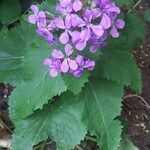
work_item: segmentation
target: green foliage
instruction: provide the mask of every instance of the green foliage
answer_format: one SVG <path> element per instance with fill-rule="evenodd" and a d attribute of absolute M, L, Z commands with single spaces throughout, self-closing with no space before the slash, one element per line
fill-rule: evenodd
<path fill-rule="evenodd" d="M 125 19 L 126 25 L 124 31 L 123 29 L 123 34 L 126 39 L 126 44 L 127 42 L 130 47 L 131 45 L 131 48 L 137 48 L 139 44 L 140 45 L 142 43 L 145 37 L 145 26 L 143 21 L 137 16 L 133 14 L 128 13 L 128 14 L 125 15 Z"/>
<path fill-rule="evenodd" d="M 127 44 L 126 44 L 125 40 L 120 38 L 121 39 L 110 40 L 108 43 L 107 47 L 102 50 L 102 54 L 98 63 L 97 64 L 97 68 L 94 75 L 96 76 L 100 76 L 117 82 L 121 84 L 128 85 L 132 87 L 135 90 L 140 93 L 142 88 L 141 87 L 141 77 L 140 72 L 134 59 L 131 53 L 131 51 Z"/>
<path fill-rule="evenodd" d="M 13 137 L 12 149 L 15 150 L 31 150 L 34 144 L 38 144 L 38 142 L 45 140 L 49 137 L 57 142 L 58 149 L 63 150 L 68 150 L 74 147 L 75 145 L 80 143 L 80 140 L 83 140 L 86 133 L 86 129 L 85 125 L 81 123 L 82 111 L 82 101 L 79 101 L 73 98 L 73 95 L 69 94 L 72 96 L 66 95 L 64 95 L 61 101 L 60 101 L 56 104 L 50 104 L 46 105 L 42 111 L 38 110 L 34 114 L 23 120 L 20 120 L 15 123 L 16 127 Z"/>
<path fill-rule="evenodd" d="M 117 84 L 117 83 L 109 81 L 110 80 L 96 79 L 92 79 L 90 83 L 86 86 L 84 91 L 83 92 L 83 93 L 79 99 L 82 99 L 83 102 L 84 100 L 85 106 L 83 118 L 83 121 L 86 123 L 87 127 L 91 134 L 93 134 L 97 136 L 97 140 L 102 150 L 115 150 L 118 148 L 120 139 L 121 129 L 122 128 L 119 122 L 113 119 L 118 115 L 120 115 L 121 105 L 121 100 L 123 93 L 123 86 Z"/>
<path fill-rule="evenodd" d="M 0 75 L 0 82 L 4 82 L 14 84 L 12 85 L 16 85 L 19 83 L 23 80 L 23 60 L 26 53 L 32 44 L 36 42 L 34 41 L 37 41 L 37 37 L 34 28 L 30 26 L 27 22 L 22 20 L 20 26 L 16 28 L 9 31 L 5 31 L 0 33 Z"/>
<path fill-rule="evenodd" d="M 20 1 L 18 0 L 12 0 L 14 1 L 10 0 L 4 0 L 0 1 L 0 21 L 3 25 L 7 25 L 17 20 L 19 17 L 21 13 L 21 8 Z"/>
<path fill-rule="evenodd" d="M 77 95 L 81 92 L 82 88 L 87 81 L 88 83 L 89 72 L 84 72 L 84 74 L 79 78 L 77 78 L 71 75 L 64 75 L 63 78 L 65 83 L 70 91 L 71 91 L 76 95 Z"/>
<path fill-rule="evenodd" d="M 129 5 L 133 5 L 134 4 L 134 0 L 115 0 L 116 4 L 119 6 Z"/>

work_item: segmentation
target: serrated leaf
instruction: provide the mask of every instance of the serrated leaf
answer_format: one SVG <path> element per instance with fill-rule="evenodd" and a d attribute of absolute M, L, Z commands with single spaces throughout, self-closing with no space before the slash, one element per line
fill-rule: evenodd
<path fill-rule="evenodd" d="M 80 78 L 77 78 L 72 75 L 68 75 L 68 74 L 63 76 L 64 81 L 68 88 L 68 90 L 69 90 L 75 94 L 76 95 L 78 95 L 82 90 L 82 88 L 87 81 L 88 83 L 89 72 L 84 72 Z"/>
<path fill-rule="evenodd" d="M 46 0 L 41 4 L 40 3 L 39 8 L 44 11 L 48 11 L 48 12 L 52 13 L 52 14 L 57 16 L 58 14 L 58 12 L 56 10 L 56 2 L 57 4 L 58 0 Z"/>
<path fill-rule="evenodd" d="M 145 26 L 143 21 L 137 16 L 133 14 L 127 13 L 125 16 L 125 28 L 122 33 L 122 35 L 126 37 L 126 44 L 127 44 L 133 48 L 137 48 L 144 40 L 145 36 Z"/>
<path fill-rule="evenodd" d="M 131 53 L 129 52 L 131 51 L 128 46 L 124 40 L 125 39 L 119 39 L 117 40 L 111 40 L 108 44 L 106 48 L 102 50 L 103 54 L 100 56 L 100 60 L 97 64 L 94 75 L 97 76 L 103 77 L 117 82 L 120 84 L 128 85 L 135 90 L 140 93 L 142 88 L 141 85 L 141 75 L 136 63 Z"/>
<path fill-rule="evenodd" d="M 50 77 L 49 72 L 49 68 L 45 67 L 43 64 L 43 62 L 46 57 L 50 53 L 51 49 L 50 47 L 45 45 L 45 48 L 39 48 L 37 47 L 33 48 L 32 46 L 30 53 L 28 53 L 24 59 L 24 74 L 27 75 L 26 79 L 30 77 L 30 81 L 29 78 L 25 83 L 24 81 L 19 85 L 17 87 L 14 91 L 10 97 L 11 101 L 15 101 L 16 104 L 14 109 L 15 109 L 17 114 L 20 118 L 24 118 L 30 114 L 35 110 L 39 108 L 42 108 L 45 103 L 54 96 L 59 95 L 63 92 L 66 91 L 67 88 L 60 74 L 59 76 L 58 76 L 54 78 Z M 12 107 L 10 102 L 10 110 L 11 108 Z"/>
<path fill-rule="evenodd" d="M 70 94 L 68 95 L 64 95 L 62 100 L 55 104 L 45 106 L 43 110 L 39 110 L 35 112 L 35 113 L 24 120 L 17 121 L 15 131 L 13 136 L 12 147 L 13 150 L 31 150 L 34 144 L 36 144 L 50 137 L 51 139 L 56 141 L 58 149 L 63 150 L 67 150 L 72 149 L 75 145 L 80 143 L 80 140 L 83 140 L 86 133 L 87 132 L 84 124 L 81 123 L 82 109 L 81 101 L 76 100 L 71 97 L 74 97 Z"/>
<path fill-rule="evenodd" d="M 16 28 L 9 31 L 1 32 L 0 35 L 0 76 L 0 82 L 5 82 L 10 83 L 14 85 L 16 85 L 22 81 L 23 77 L 23 68 L 22 64 L 24 57 L 24 56 L 28 50 L 28 46 L 29 46 L 36 41 L 37 37 L 35 31 L 32 27 L 30 27 L 28 23 L 22 20 L 20 26 Z"/>
<path fill-rule="evenodd" d="M 122 128 L 119 122 L 118 121 L 114 121 L 114 118 L 118 115 L 120 115 L 121 107 L 121 99 L 123 95 L 123 86 L 117 84 L 117 83 L 110 81 L 102 79 L 92 79 L 92 82 L 91 82 L 86 86 L 84 92 L 83 90 L 83 95 L 78 99 L 82 99 L 85 103 L 85 109 L 84 113 L 83 120 L 87 125 L 88 129 L 89 130 L 91 134 L 93 134 L 97 136 L 98 140 L 97 140 L 102 150 L 116 150 L 116 148 L 118 148 L 120 140 L 121 128 Z"/>
<path fill-rule="evenodd" d="M 21 5 L 19 0 L 12 0 L 14 1 L 10 0 L 2 0 L 0 3 L 0 21 L 3 25 L 7 25 L 11 23 L 12 22 L 16 21 L 21 14 Z"/>
<path fill-rule="evenodd" d="M 115 3 L 120 6 L 129 5 L 133 5 L 134 4 L 134 0 L 115 0 Z"/>

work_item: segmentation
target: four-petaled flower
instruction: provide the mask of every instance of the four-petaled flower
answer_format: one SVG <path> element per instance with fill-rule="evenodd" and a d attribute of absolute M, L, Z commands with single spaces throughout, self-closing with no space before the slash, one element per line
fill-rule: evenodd
<path fill-rule="evenodd" d="M 95 66 L 95 62 L 89 59 L 82 57 L 84 56 L 78 55 L 76 59 L 77 62 L 79 67 L 78 68 L 74 73 L 73 73 L 75 77 L 80 77 L 84 69 L 93 70 Z"/>
<path fill-rule="evenodd" d="M 37 22 L 37 26 L 40 27 L 38 28 L 46 26 L 46 17 L 45 12 L 41 11 L 39 11 L 38 7 L 36 5 L 32 5 L 31 8 L 31 9 L 33 13 L 32 15 L 28 16 L 28 21 L 32 24 L 36 24 Z"/>
<path fill-rule="evenodd" d="M 60 70 L 64 73 L 68 72 L 69 70 L 70 69 L 75 71 L 78 67 L 77 63 L 76 61 L 71 59 L 70 57 L 73 52 L 73 49 L 71 45 L 69 44 L 68 43 L 65 47 L 65 56 L 62 52 L 62 51 L 55 49 L 52 51 L 52 57 L 54 58 L 62 61 L 61 65 Z"/>

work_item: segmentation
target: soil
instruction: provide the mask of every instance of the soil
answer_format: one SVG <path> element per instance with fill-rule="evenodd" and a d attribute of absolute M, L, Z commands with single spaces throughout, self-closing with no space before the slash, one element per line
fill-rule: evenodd
<path fill-rule="evenodd" d="M 122 113 L 122 117 L 125 121 L 127 125 L 125 129 L 129 138 L 130 138 L 137 147 L 141 150 L 150 150 L 150 24 L 147 24 L 146 29 L 147 27 L 147 34 L 144 42 L 138 49 L 134 51 L 134 54 L 142 73 L 143 87 L 143 91 L 141 95 L 139 96 L 131 90 L 127 89 L 125 93 L 128 95 L 123 101 Z M 8 116 L 8 106 L 7 101 L 8 103 L 8 97 L 13 89 L 13 88 L 10 84 L 6 85 L 2 83 L 0 83 L 0 139 L 3 139 L 9 142 L 8 139 L 10 139 L 12 134 L 13 126 Z M 98 146 L 97 145 L 95 141 L 94 143 L 94 138 L 87 136 L 86 140 L 82 141 L 80 147 L 85 150 L 98 150 Z M 148 0 L 142 1 L 142 2 L 136 9 L 137 14 L 142 18 L 143 18 L 143 13 L 145 9 L 150 8 L 150 1 Z M 44 149 L 47 150 L 56 150 L 56 144 L 53 142 L 47 142 L 47 143 Z M 73 150 L 79 150 L 78 146 Z M 38 149 L 38 146 L 36 146 L 35 149 Z"/>

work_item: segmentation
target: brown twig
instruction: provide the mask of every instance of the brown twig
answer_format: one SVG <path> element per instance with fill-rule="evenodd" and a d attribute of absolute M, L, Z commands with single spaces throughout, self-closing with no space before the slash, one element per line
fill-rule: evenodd
<path fill-rule="evenodd" d="M 139 99 L 143 102 L 145 107 L 148 109 L 150 109 L 150 105 L 144 100 L 144 98 L 136 94 L 129 94 L 131 95 L 124 96 L 123 100 L 124 99 L 131 98 L 135 97 Z"/>
<path fill-rule="evenodd" d="M 135 9 L 142 1 L 143 0 L 139 0 L 133 7 Z M 131 9 L 127 12 L 129 13 L 133 10 Z"/>
<path fill-rule="evenodd" d="M 0 121 L 7 131 L 11 134 L 14 132 L 7 126 L 7 125 L 3 120 L 3 119 L 0 118 Z"/>

